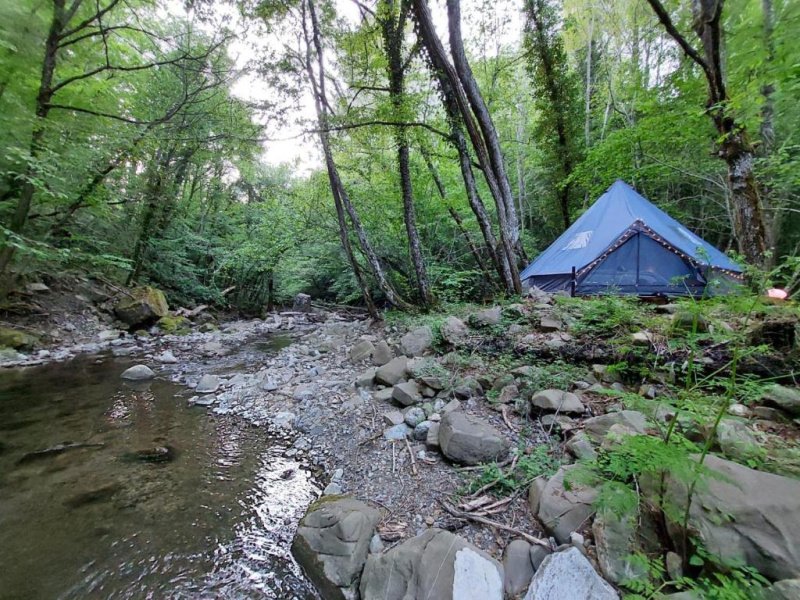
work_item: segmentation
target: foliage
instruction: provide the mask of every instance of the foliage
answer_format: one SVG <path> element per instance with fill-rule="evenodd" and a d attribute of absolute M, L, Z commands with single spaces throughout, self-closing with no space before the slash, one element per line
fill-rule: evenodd
<path fill-rule="evenodd" d="M 513 467 L 505 470 L 496 463 L 484 465 L 470 481 L 467 487 L 468 493 L 474 493 L 481 489 L 490 489 L 495 493 L 502 496 L 517 492 L 527 487 L 532 480 L 540 476 L 550 477 L 556 473 L 561 464 L 560 460 L 554 456 L 551 449 L 546 445 L 540 445 L 534 447 L 529 453 L 519 452 L 519 458 L 513 463 Z"/>

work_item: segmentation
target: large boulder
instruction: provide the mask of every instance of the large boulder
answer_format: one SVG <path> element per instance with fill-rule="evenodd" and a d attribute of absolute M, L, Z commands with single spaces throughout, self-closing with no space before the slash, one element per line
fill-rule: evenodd
<path fill-rule="evenodd" d="M 467 465 L 474 465 L 501 460 L 507 455 L 510 447 L 509 442 L 501 435 L 499 431 L 487 423 L 468 416 L 460 411 L 454 411 L 443 414 L 439 430 L 439 443 L 443 454 L 452 461 Z"/>
<path fill-rule="evenodd" d="M 358 598 L 358 587 L 372 536 L 381 517 L 380 512 L 353 498 L 340 496 L 327 496 L 311 505 L 299 525 L 291 547 L 292 554 L 324 600 L 354 600 Z"/>
<path fill-rule="evenodd" d="M 535 393 L 531 398 L 531 403 L 534 407 L 544 411 L 548 411 L 565 413 L 580 414 L 585 413 L 585 407 L 578 397 L 572 393 L 554 389 L 547 389 Z"/>
<path fill-rule="evenodd" d="M 409 357 L 421 356 L 427 350 L 431 347 L 433 340 L 433 334 L 430 326 L 421 326 L 407 333 L 401 338 L 400 347 L 402 353 Z"/>
<path fill-rule="evenodd" d="M 464 343 L 468 339 L 469 331 L 467 325 L 460 319 L 454 316 L 450 316 L 445 319 L 440 328 L 441 335 L 444 341 L 454 346 L 457 346 Z"/>
<path fill-rule="evenodd" d="M 441 600 L 503 600 L 503 567 L 485 553 L 454 534 L 434 528 L 395 547 L 385 553 L 369 555 L 363 572 L 360 588 L 362 600 L 393 600 L 432 599 Z"/>
<path fill-rule="evenodd" d="M 577 548 L 572 547 L 564 551 L 552 554 L 546 557 L 534 576 L 524 600 L 618 600 L 619 596 L 612 586 L 598 575 L 588 560 Z"/>
<path fill-rule="evenodd" d="M 5 327 L 0 327 L 0 347 L 5 347 L 23 350 L 31 350 L 39 341 L 37 337 L 22 331 L 16 329 Z"/>
<path fill-rule="evenodd" d="M 800 480 L 758 471 L 709 454 L 704 463 L 713 472 L 696 486 L 689 513 L 689 533 L 699 539 L 707 551 L 725 561 L 745 563 L 772 580 L 788 579 L 800 575 Z M 667 500 L 683 514 L 686 503 L 686 485 L 670 477 L 667 489 Z M 670 527 L 670 535 L 679 543 L 684 538 L 680 524 L 674 523 Z"/>
<path fill-rule="evenodd" d="M 383 385 L 392 386 L 406 379 L 406 375 L 408 362 L 406 356 L 402 356 L 393 359 L 384 365 L 377 368 L 375 372 L 375 380 Z"/>
<path fill-rule="evenodd" d="M 570 541 L 570 534 L 588 526 L 589 520 L 595 511 L 593 504 L 597 496 L 597 490 L 571 480 L 569 473 L 578 465 L 568 465 L 559 469 L 557 473 L 545 483 L 540 478 L 533 482 L 529 490 L 529 505 L 549 534 L 556 538 L 559 543 L 566 543 Z M 565 485 L 565 475 L 568 481 Z"/>
<path fill-rule="evenodd" d="M 129 295 L 119 300 L 114 309 L 117 318 L 129 326 L 134 327 L 145 325 L 153 322 L 168 314 L 168 305 L 164 294 L 161 290 L 148 286 L 132 289 Z"/>

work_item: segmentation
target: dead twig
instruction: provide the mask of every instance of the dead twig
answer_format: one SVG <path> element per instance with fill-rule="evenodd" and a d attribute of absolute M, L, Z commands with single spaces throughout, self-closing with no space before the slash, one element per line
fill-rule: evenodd
<path fill-rule="evenodd" d="M 418 475 L 418 471 L 415 458 L 413 452 L 407 437 L 405 439 L 405 444 L 408 451 L 410 457 L 411 463 L 412 472 L 415 476 Z"/>
<path fill-rule="evenodd" d="M 510 527 L 487 518 L 459 511 L 442 500 L 439 502 L 443 506 L 444 510 L 454 517 L 460 519 L 468 520 L 506 531 L 512 533 L 521 537 L 530 543 L 535 544 L 554 550 L 549 541 L 537 538 L 518 529 Z"/>
<path fill-rule="evenodd" d="M 507 411 L 509 406 L 503 405 L 501 409 L 501 413 L 503 420 L 505 424 L 509 429 L 513 433 L 517 433 L 518 431 L 511 423 L 508 417 Z"/>

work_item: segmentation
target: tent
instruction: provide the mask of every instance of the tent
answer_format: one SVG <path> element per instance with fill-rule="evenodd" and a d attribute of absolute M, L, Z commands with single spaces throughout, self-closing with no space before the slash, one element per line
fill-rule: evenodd
<path fill-rule="evenodd" d="M 742 280 L 742 270 L 723 253 L 693 233 L 650 202 L 621 180 L 617 180 L 595 203 L 521 273 L 523 284 L 528 287 L 535 286 L 546 291 L 566 290 L 576 296 L 608 293 L 648 296 L 663 295 L 702 295 L 711 278 L 727 282 Z"/>

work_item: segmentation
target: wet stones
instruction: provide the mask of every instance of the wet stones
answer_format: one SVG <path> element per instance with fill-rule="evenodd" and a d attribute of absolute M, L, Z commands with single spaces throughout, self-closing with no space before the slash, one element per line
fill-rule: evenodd
<path fill-rule="evenodd" d="M 305 573 L 325 600 L 351 600 L 357 598 L 361 575 L 375 528 L 380 519 L 379 511 L 353 498 L 338 496 L 328 496 L 312 504 L 301 521 L 291 547 L 292 554 Z"/>
<path fill-rule="evenodd" d="M 469 417 L 460 411 L 453 411 L 444 414 L 441 421 L 438 438 L 442 453 L 451 460 L 460 464 L 474 465 L 503 459 L 508 453 L 510 446 L 509 442 L 494 427 L 476 418 Z"/>
<path fill-rule="evenodd" d="M 140 365 L 135 365 L 125 370 L 120 376 L 123 379 L 131 381 L 144 381 L 152 379 L 155 377 L 155 373 L 146 365 L 138 364 Z"/>

